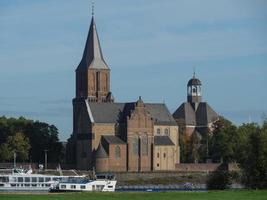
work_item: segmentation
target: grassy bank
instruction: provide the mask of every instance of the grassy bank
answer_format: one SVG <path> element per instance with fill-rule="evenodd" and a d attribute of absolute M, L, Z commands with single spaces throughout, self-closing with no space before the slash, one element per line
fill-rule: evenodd
<path fill-rule="evenodd" d="M 267 200 L 267 190 L 243 190 L 241 191 L 223 191 L 201 192 L 171 192 L 149 193 L 105 193 L 75 193 L 53 194 L 0 194 L 0 199 L 3 200 L 78 200 L 89 200 L 87 199 L 94 200 L 125 200 L 123 199 L 132 200 L 158 200 L 156 199 L 163 200 L 172 200 L 176 199 L 183 200 L 226 200 L 224 199 L 231 200 Z"/>

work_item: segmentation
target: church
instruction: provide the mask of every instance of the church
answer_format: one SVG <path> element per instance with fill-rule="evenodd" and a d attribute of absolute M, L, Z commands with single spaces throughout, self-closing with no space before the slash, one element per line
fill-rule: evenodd
<path fill-rule="evenodd" d="M 77 169 L 88 170 L 95 169 L 97 172 L 118 171 L 141 172 L 146 171 L 169 170 L 175 170 L 175 165 L 179 163 L 180 158 L 179 139 L 179 131 L 177 123 L 164 103 L 147 103 L 143 101 L 141 97 L 137 98 L 132 102 L 126 102 L 122 103 L 116 102 L 114 97 L 110 89 L 110 69 L 105 61 L 101 48 L 94 17 L 92 17 L 88 35 L 83 55 L 81 61 L 76 69 L 76 95 L 72 102 L 73 104 L 73 132 L 68 141 L 67 150 L 67 159 L 69 163 L 74 163 Z"/>
<path fill-rule="evenodd" d="M 212 128 L 213 123 L 219 120 L 219 116 L 211 107 L 207 102 L 202 102 L 202 84 L 200 80 L 196 77 L 194 72 L 193 78 L 190 79 L 187 84 L 187 102 L 182 103 L 173 114 L 173 116 L 177 123 L 179 127 L 180 135 L 188 137 L 192 136 L 194 134 L 201 140 L 204 135 L 207 134 L 212 133 Z"/>

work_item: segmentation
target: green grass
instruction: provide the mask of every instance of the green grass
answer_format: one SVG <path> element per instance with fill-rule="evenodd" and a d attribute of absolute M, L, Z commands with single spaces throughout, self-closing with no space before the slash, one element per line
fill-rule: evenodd
<path fill-rule="evenodd" d="M 207 200 L 263 200 L 267 200 L 267 190 L 243 190 L 239 191 L 223 191 L 201 192 L 170 192 L 148 193 L 138 193 L 140 192 L 132 193 L 100 193 L 72 193 L 50 194 L 0 194 L 0 199 L 3 200 L 121 200 L 158 200 L 156 199 L 163 200 Z"/>

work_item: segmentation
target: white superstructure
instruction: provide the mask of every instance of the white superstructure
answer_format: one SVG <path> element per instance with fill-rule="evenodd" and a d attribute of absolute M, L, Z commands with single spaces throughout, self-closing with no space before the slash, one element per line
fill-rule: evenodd
<path fill-rule="evenodd" d="M 49 191 L 54 192 L 73 192 L 80 191 L 78 192 L 84 191 L 89 192 L 93 191 L 110 192 L 114 192 L 115 190 L 116 185 L 117 181 L 115 180 L 114 176 L 108 175 L 96 175 L 96 179 L 89 179 L 81 178 L 69 179 L 66 181 L 59 181 L 58 184 L 57 184 L 50 188 L 52 189 Z"/>
<path fill-rule="evenodd" d="M 49 191 L 49 188 L 56 184 L 60 181 L 68 180 L 70 178 L 75 178 L 75 176 L 62 176 L 50 175 L 36 174 L 32 174 L 30 170 L 26 172 L 22 170 L 16 169 L 10 174 L 0 174 L 0 191 Z M 79 177 L 83 177 L 81 176 L 76 176 Z"/>

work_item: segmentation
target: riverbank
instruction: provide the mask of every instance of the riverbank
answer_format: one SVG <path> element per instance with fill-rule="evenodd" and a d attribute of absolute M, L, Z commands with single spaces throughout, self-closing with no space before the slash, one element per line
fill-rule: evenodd
<path fill-rule="evenodd" d="M 223 200 L 227 199 L 236 200 L 266 200 L 267 194 L 267 190 L 232 190 L 230 191 L 220 191 L 198 192 L 159 192 L 153 193 L 149 192 L 143 193 L 145 192 L 125 192 L 103 193 L 70 193 L 50 194 L 52 193 L 44 194 L 0 194 L 0 199 L 3 200 L 55 200 L 53 199 L 62 200 L 72 200 L 76 199 L 83 200 L 111 200 L 109 199 L 116 200 L 120 200 L 124 199 L 131 200 L 138 200 L 142 199 L 147 200 L 173 200 L 177 199 L 182 200 Z"/>

